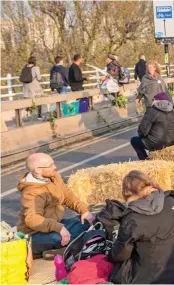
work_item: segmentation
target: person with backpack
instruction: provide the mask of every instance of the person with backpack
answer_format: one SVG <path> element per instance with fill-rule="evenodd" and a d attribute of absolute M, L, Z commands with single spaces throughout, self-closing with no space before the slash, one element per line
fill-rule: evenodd
<path fill-rule="evenodd" d="M 69 70 L 69 80 L 72 92 L 73 91 L 79 91 L 84 90 L 83 85 L 83 83 L 86 79 L 87 78 L 83 77 L 82 72 L 80 66 L 80 65 L 82 62 L 82 56 L 80 54 L 76 54 L 75 56 L 74 54 L 74 61 L 70 67 Z"/>
<path fill-rule="evenodd" d="M 140 171 L 133 170 L 124 177 L 122 187 L 122 194 L 127 206 L 120 220 L 120 225 L 117 238 L 114 242 L 112 247 L 108 255 L 108 261 L 113 263 L 114 267 L 109 276 L 109 281 L 115 284 L 174 284 L 174 275 L 173 271 L 174 267 L 174 191 L 162 191 L 161 187 L 146 174 Z"/>
<path fill-rule="evenodd" d="M 50 87 L 52 91 L 57 90 L 57 93 L 62 94 L 68 93 L 67 92 L 67 88 L 69 84 L 68 75 L 68 68 L 64 67 L 63 64 L 63 58 L 59 56 L 56 56 L 55 59 L 55 63 L 50 71 Z"/>
<path fill-rule="evenodd" d="M 81 201 L 64 183 L 59 173 L 57 173 L 53 159 L 48 155 L 44 153 L 36 153 L 29 156 L 26 163 L 29 172 L 20 177 L 18 188 L 21 193 L 21 203 L 22 205 L 17 226 L 18 231 L 31 235 L 32 239 L 32 250 L 34 258 L 39 258 L 51 256 L 53 258 L 58 253 L 57 249 L 60 249 L 64 247 L 84 231 L 88 229 L 93 220 L 93 215 L 89 212 L 87 204 Z M 65 206 L 79 214 L 73 217 L 71 212 L 71 218 L 64 218 Z"/>
<path fill-rule="evenodd" d="M 41 76 L 40 72 L 40 68 L 37 66 L 36 65 L 36 58 L 35 56 L 31 56 L 28 60 L 28 64 L 23 67 L 19 80 L 23 83 L 23 89 L 24 99 L 29 99 L 42 96 L 43 94 L 43 90 L 40 84 Z M 42 119 L 41 110 L 41 106 L 38 106 L 38 119 Z"/>
<path fill-rule="evenodd" d="M 135 70 L 134 73 L 135 71 L 134 77 L 135 81 L 137 81 L 138 77 L 140 82 L 141 82 L 143 77 L 146 73 L 146 62 L 145 57 L 144 55 L 140 55 L 139 57 L 139 61 L 137 62 L 135 66 Z"/>
<path fill-rule="evenodd" d="M 35 56 L 31 56 L 28 60 L 28 64 L 23 67 L 19 80 L 23 83 L 23 90 L 24 98 L 35 98 L 35 97 L 43 95 L 43 90 L 40 84 L 41 76 L 40 72 L 40 68 L 37 66 L 36 65 L 36 58 Z"/>

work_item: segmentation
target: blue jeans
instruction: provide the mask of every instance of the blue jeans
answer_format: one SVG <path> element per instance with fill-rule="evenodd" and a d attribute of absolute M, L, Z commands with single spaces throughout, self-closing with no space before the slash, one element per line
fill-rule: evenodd
<path fill-rule="evenodd" d="M 142 139 L 138 136 L 134 136 L 136 137 L 132 137 L 130 142 L 135 151 L 136 152 L 139 159 L 140 160 L 145 160 L 149 157 L 148 156 L 146 152 L 146 148 L 147 149 L 143 142 L 142 143 Z"/>
<path fill-rule="evenodd" d="M 67 93 L 67 86 L 63 86 L 59 88 L 58 87 L 57 91 L 59 94 L 63 94 Z"/>
<path fill-rule="evenodd" d="M 53 232 L 47 233 L 38 232 L 38 233 L 32 235 L 32 247 L 33 255 L 42 255 L 42 252 L 47 250 L 56 249 L 62 248 L 61 241 L 61 236 L 57 232 Z M 63 219 L 61 222 L 70 233 L 71 235 L 71 241 L 76 238 L 80 234 L 88 229 L 90 225 L 86 220 L 84 224 L 81 224 L 80 216 L 75 216 L 75 217 L 68 219 Z"/>

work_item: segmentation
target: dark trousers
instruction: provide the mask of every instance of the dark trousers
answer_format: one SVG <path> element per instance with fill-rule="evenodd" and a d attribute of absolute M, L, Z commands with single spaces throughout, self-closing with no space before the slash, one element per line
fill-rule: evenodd
<path fill-rule="evenodd" d="M 145 160 L 149 157 L 148 156 L 146 152 L 147 147 L 146 147 L 142 141 L 142 139 L 138 136 L 134 136 L 136 137 L 132 137 L 130 142 L 135 151 L 136 152 L 139 159 L 140 160 Z"/>
<path fill-rule="evenodd" d="M 40 255 L 42 255 L 43 251 L 62 248 L 61 241 L 61 235 L 56 232 L 42 233 L 44 232 L 39 232 L 37 233 L 32 235 L 32 249 L 33 255 L 34 257 Z M 78 216 L 68 219 L 63 219 L 61 222 L 70 233 L 71 235 L 71 241 L 81 234 L 82 232 L 86 231 L 89 227 L 90 226 L 88 222 L 86 220 L 84 224 L 81 224 L 80 216 Z"/>

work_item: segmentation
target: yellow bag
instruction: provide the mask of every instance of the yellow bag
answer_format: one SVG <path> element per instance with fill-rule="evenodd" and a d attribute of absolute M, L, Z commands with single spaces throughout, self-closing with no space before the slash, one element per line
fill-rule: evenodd
<path fill-rule="evenodd" d="M 1 267 L 0 280 L 0 284 L 26 284 L 27 282 L 28 277 L 27 258 L 27 254 L 28 250 L 27 245 L 27 240 L 25 239 L 21 239 L 19 240 L 12 241 L 6 242 L 1 242 L 0 246 L 1 252 L 0 257 Z"/>

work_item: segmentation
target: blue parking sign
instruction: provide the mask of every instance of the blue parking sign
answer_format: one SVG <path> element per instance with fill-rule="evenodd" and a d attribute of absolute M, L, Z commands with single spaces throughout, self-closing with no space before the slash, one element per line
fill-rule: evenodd
<path fill-rule="evenodd" d="M 156 18 L 159 19 L 168 19 L 172 18 L 172 6 L 157 6 L 156 9 Z"/>

